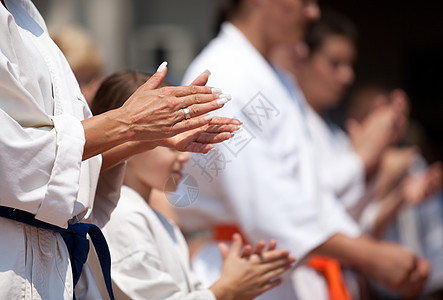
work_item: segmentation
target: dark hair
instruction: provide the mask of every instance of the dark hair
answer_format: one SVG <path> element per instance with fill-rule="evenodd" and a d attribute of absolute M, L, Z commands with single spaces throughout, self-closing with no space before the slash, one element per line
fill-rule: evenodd
<path fill-rule="evenodd" d="M 94 97 L 91 104 L 91 110 L 94 115 L 98 115 L 107 111 L 121 107 L 130 96 L 136 91 L 138 87 L 145 83 L 150 78 L 150 74 L 145 74 L 130 70 L 123 70 L 113 74 L 104 79 Z"/>
<path fill-rule="evenodd" d="M 220 29 L 222 23 L 231 19 L 238 11 L 243 0 L 220 0 L 219 3 L 218 16 L 217 14 L 215 26 L 216 32 L 217 33 L 218 33 Z"/>
<path fill-rule="evenodd" d="M 305 41 L 311 53 L 316 51 L 323 46 L 323 44 L 327 38 L 333 35 L 343 36 L 350 39 L 357 46 L 358 36 L 358 32 L 353 22 L 345 16 L 337 12 L 330 10 L 322 10 L 322 15 L 321 19 L 313 23 L 309 26 L 306 34 Z"/>

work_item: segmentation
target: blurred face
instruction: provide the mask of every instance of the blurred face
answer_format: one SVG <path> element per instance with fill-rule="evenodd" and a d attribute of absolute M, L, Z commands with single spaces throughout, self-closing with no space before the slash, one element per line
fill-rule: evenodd
<path fill-rule="evenodd" d="M 351 40 L 343 36 L 334 35 L 327 38 L 319 49 L 311 54 L 302 66 L 297 77 L 309 103 L 317 110 L 324 110 L 338 105 L 344 96 L 354 79 L 354 74 L 353 65 L 356 55 L 356 50 Z"/>
<path fill-rule="evenodd" d="M 320 17 L 320 11 L 316 0 L 263 0 L 262 10 L 264 15 L 266 35 L 275 47 L 280 44 L 293 44 L 301 41 L 303 38 L 308 24 Z"/>
<path fill-rule="evenodd" d="M 137 155 L 128 160 L 127 172 L 131 172 L 131 175 L 136 178 L 139 184 L 145 187 L 155 188 L 162 191 L 173 192 L 176 190 L 178 183 L 182 177 L 182 168 L 184 163 L 188 161 L 190 157 L 188 153 L 179 152 L 168 148 L 158 147 L 154 149 Z"/>

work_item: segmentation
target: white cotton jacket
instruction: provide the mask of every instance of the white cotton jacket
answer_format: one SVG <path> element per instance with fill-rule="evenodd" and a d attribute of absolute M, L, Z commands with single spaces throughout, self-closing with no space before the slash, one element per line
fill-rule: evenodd
<path fill-rule="evenodd" d="M 112 212 L 110 220 L 103 229 L 108 242 L 112 258 L 112 277 L 116 299 L 149 299 L 154 300 L 158 299 L 209 300 L 216 300 L 214 295 L 209 289 L 202 289 L 200 283 L 190 271 L 189 253 L 186 242 L 178 227 L 159 213 L 150 208 L 146 202 L 138 193 L 127 186 L 122 186 L 121 197 L 116 209 Z"/>
<path fill-rule="evenodd" d="M 93 218 L 92 211 L 101 164 L 101 155 L 82 162 L 83 149 L 85 141 L 84 130 L 80 121 L 92 116 L 76 80 L 65 58 L 49 36 L 43 19 L 30 0 L 5 0 L 7 8 L 0 4 L 0 130 L 0 205 L 15 208 L 34 214 L 36 219 L 61 227 L 66 228 L 70 219 Z M 72 299 L 72 278 L 67 249 L 60 235 L 49 231 L 35 228 L 0 217 L 0 299 L 63 299 Z M 112 193 L 104 190 L 101 195 Z M 121 175 L 114 178 L 121 179 Z"/>
<path fill-rule="evenodd" d="M 346 133 L 337 126 L 331 122 L 328 122 L 317 113 L 312 108 L 303 98 L 307 123 L 309 129 L 311 133 L 318 162 L 319 171 L 318 172 L 321 184 L 334 192 L 336 196 L 343 204 L 354 219 L 358 219 L 361 212 L 367 203 L 364 203 L 363 198 L 366 188 L 364 165 L 360 157 L 354 151 L 350 140 Z"/>
<path fill-rule="evenodd" d="M 237 224 L 249 241 L 254 243 L 260 240 L 276 239 L 280 248 L 288 248 L 300 264 L 305 255 L 336 233 L 341 233 L 351 236 L 358 236 L 360 232 L 358 227 L 348 215 L 333 193 L 319 185 L 312 143 L 297 93 L 290 80 L 275 70 L 260 54 L 237 28 L 229 23 L 224 23 L 219 34 L 191 64 L 184 78 L 184 84 L 188 84 L 207 67 L 212 73 L 208 85 L 220 88 L 225 92 L 232 95 L 232 101 L 227 104 L 217 113 L 224 116 L 238 118 L 243 122 L 242 129 L 233 139 L 220 145 L 207 155 L 193 155 L 184 170 L 198 182 L 198 195 L 187 208 L 177 210 L 184 229 L 191 232 L 213 227 L 219 224 Z M 293 284 L 287 281 L 267 299 L 294 299 L 295 293 Z M 185 195 L 190 187 L 183 183 L 178 190 L 178 195 Z M 211 259 L 203 262 L 211 266 Z"/>

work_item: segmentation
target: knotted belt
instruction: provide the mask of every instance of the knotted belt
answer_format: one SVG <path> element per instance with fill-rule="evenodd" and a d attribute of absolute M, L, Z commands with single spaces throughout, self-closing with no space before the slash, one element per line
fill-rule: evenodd
<path fill-rule="evenodd" d="M 108 293 L 111 299 L 114 300 L 111 281 L 111 262 L 109 249 L 104 236 L 99 228 L 93 224 L 81 223 L 69 224 L 67 229 L 43 222 L 35 219 L 33 214 L 20 210 L 2 206 L 0 206 L 0 216 L 6 218 L 39 228 L 56 231 L 60 233 L 66 245 L 70 255 L 73 275 L 73 282 L 75 287 L 81 275 L 83 266 L 86 262 L 89 250 L 89 241 L 86 235 L 89 234 L 97 254 L 104 278 Z"/>

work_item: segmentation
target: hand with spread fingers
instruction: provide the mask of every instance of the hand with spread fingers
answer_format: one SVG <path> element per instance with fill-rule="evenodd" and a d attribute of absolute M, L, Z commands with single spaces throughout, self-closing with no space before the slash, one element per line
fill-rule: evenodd
<path fill-rule="evenodd" d="M 228 102 L 228 96 L 221 93 L 221 89 L 195 85 L 178 87 L 170 86 L 158 88 L 163 81 L 166 74 L 166 69 L 153 75 L 146 83 L 139 87 L 131 97 L 124 104 L 119 112 L 119 117 L 125 123 L 129 125 L 130 139 L 141 141 L 151 140 L 152 141 L 174 136 L 180 133 L 201 127 L 210 123 L 212 116 L 208 116 L 207 113 L 218 109 Z"/>
<path fill-rule="evenodd" d="M 228 95 L 222 94 L 220 89 L 205 86 L 210 73 L 206 71 L 196 78 L 190 86 L 177 87 L 173 86 L 161 86 L 165 78 L 167 71 L 166 64 L 162 64 L 156 74 L 150 76 L 132 71 L 121 71 L 107 78 L 102 84 L 92 102 L 91 108 L 95 116 L 82 122 L 84 127 L 86 140 L 84 154 L 84 160 L 103 152 L 103 159 L 102 172 L 130 156 L 153 148 L 159 145 L 169 147 L 181 151 L 206 153 L 215 147 L 211 144 L 222 142 L 232 137 L 234 131 L 238 130 L 241 124 L 238 120 L 213 116 L 208 113 L 222 107 L 232 98 Z"/>
<path fill-rule="evenodd" d="M 389 96 L 381 95 L 375 100 L 378 105 L 373 110 L 365 119 L 361 124 L 354 120 L 348 120 L 347 127 L 355 151 L 360 157 L 365 167 L 367 178 L 374 174 L 382 155 L 387 148 L 399 140 L 404 133 L 407 122 L 406 121 L 408 112 L 407 105 L 408 100 L 406 94 L 400 90 L 394 90 Z"/>
<path fill-rule="evenodd" d="M 257 245 L 253 252 L 252 247 L 248 246 L 242 251 L 243 242 L 239 234 L 234 234 L 231 249 L 224 243 L 220 243 L 220 249 L 224 262 L 223 261 L 222 273 L 220 279 L 210 287 L 217 299 L 252 299 L 282 283 L 279 277 L 285 272 L 290 269 L 295 260 L 287 250 L 275 250 L 276 245 L 276 241 L 271 241 L 266 251 L 264 251 L 266 244 L 262 241 Z"/>

